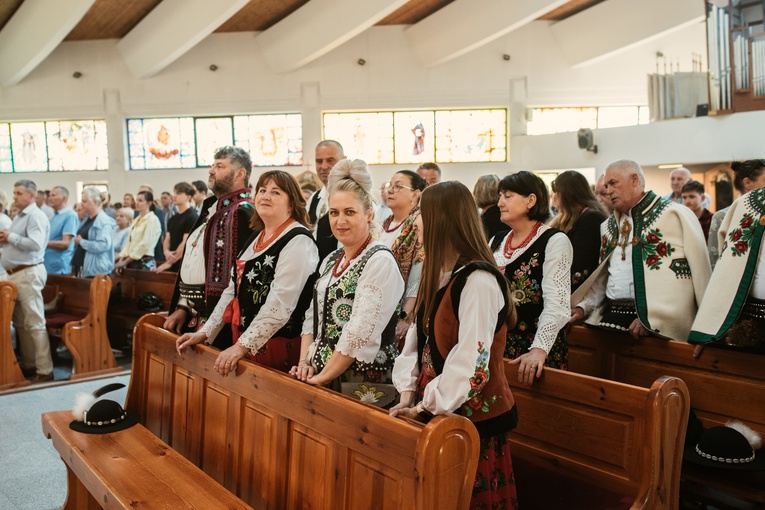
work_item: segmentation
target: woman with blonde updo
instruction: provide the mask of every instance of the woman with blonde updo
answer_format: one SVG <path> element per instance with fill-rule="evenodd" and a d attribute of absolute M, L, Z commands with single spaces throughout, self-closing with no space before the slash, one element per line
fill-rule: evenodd
<path fill-rule="evenodd" d="M 326 385 L 347 395 L 383 407 L 392 403 L 395 397 L 391 376 L 394 360 L 398 353 L 395 343 L 396 308 L 404 292 L 404 284 L 396 261 L 388 246 L 376 240 L 376 225 L 373 221 L 375 204 L 372 195 L 373 183 L 364 161 L 344 159 L 337 163 L 329 175 L 328 192 L 330 228 L 342 247 L 329 255 L 320 265 L 319 275 L 303 326 L 300 362 L 289 372 L 298 379 L 316 385 Z"/>

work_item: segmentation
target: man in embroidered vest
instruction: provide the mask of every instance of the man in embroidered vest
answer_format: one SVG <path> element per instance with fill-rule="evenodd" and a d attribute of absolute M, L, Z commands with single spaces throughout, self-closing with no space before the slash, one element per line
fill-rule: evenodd
<path fill-rule="evenodd" d="M 614 207 L 614 213 L 601 226 L 601 264 L 572 296 L 572 323 L 588 316 L 587 324 L 631 333 L 635 338 L 651 334 L 665 338 L 686 341 L 692 322 L 709 280 L 711 270 L 700 225 L 694 214 L 688 209 L 645 189 L 645 179 L 641 167 L 633 161 L 622 160 L 609 164 L 605 174 L 605 185 Z"/>
<path fill-rule="evenodd" d="M 244 247 L 251 233 L 249 224 L 254 211 L 249 183 L 252 166 L 250 155 L 239 147 L 227 146 L 218 149 L 214 156 L 215 161 L 209 171 L 208 184 L 214 195 L 204 201 L 201 214 L 187 239 L 168 316 L 163 326 L 165 329 L 179 333 L 196 331 L 201 327 L 214 308 L 230 281 L 232 268 L 237 256 Z M 230 330 L 227 335 L 223 332 L 215 338 L 214 346 L 223 349 L 232 346 Z"/>
<path fill-rule="evenodd" d="M 747 193 L 734 202 L 722 222 L 718 235 L 720 256 L 690 333 L 689 342 L 703 344 L 713 342 L 733 347 L 765 353 L 765 265 L 763 261 L 765 254 L 762 249 L 762 241 L 765 230 L 765 187 Z M 698 356 L 702 350 L 698 347 L 693 356 Z"/>
<path fill-rule="evenodd" d="M 338 243 L 331 231 L 329 222 L 327 194 L 326 187 L 330 171 L 338 161 L 346 158 L 343 147 L 339 142 L 332 140 L 324 140 L 318 143 L 315 150 L 316 173 L 324 186 L 312 194 L 307 203 L 309 218 L 314 228 L 314 237 L 317 241 L 320 261 L 338 248 Z"/>

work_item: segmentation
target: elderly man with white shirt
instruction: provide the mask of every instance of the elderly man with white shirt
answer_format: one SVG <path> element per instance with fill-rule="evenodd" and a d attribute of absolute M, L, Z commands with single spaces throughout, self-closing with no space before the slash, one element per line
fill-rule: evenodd
<path fill-rule="evenodd" d="M 14 204 L 19 211 L 8 229 L 0 230 L 0 244 L 2 244 L 2 265 L 8 275 L 4 277 L 17 287 L 17 299 L 13 314 L 13 320 L 19 339 L 22 372 L 34 383 L 53 380 L 53 366 L 49 340 L 45 325 L 42 291 L 47 279 L 47 273 L 43 261 L 50 234 L 50 225 L 47 215 L 36 206 L 37 187 L 34 182 L 24 179 L 16 182 L 13 189 Z"/>

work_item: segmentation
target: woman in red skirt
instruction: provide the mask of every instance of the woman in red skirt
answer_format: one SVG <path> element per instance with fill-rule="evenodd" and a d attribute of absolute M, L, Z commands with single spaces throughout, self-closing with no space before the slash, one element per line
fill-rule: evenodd
<path fill-rule="evenodd" d="M 514 307 L 508 298 L 506 280 L 495 264 L 471 192 L 459 182 L 444 182 L 429 187 L 423 192 L 421 202 L 421 224 L 416 224 L 424 244 L 425 258 L 422 277 L 415 307 L 417 319 L 407 335 L 403 351 L 396 361 L 393 373 L 394 382 L 402 400 L 390 413 L 425 421 L 434 415 L 451 412 L 463 415 L 474 423 L 479 433 L 481 449 L 471 502 L 473 509 L 518 509 L 518 503 L 507 433 L 517 425 L 517 410 L 502 366 L 508 324 L 515 321 Z"/>

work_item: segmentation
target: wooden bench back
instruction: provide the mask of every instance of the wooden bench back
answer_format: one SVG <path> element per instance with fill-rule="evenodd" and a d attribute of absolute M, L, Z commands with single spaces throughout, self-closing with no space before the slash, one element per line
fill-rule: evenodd
<path fill-rule="evenodd" d="M 554 369 L 545 369 L 543 376 L 530 387 L 518 382 L 517 367 L 505 361 L 506 374 L 516 400 L 519 414 L 519 426 L 509 434 L 513 457 L 539 465 L 563 478 L 574 478 L 635 498 L 633 509 L 659 510 L 677 508 L 682 449 L 689 410 L 688 390 L 682 380 L 660 376 L 648 389 Z M 555 482 L 548 478 L 544 483 L 554 491 Z"/>
<path fill-rule="evenodd" d="M 122 293 L 123 299 L 129 300 L 133 303 L 141 294 L 149 292 L 156 294 L 164 303 L 164 309 L 167 310 L 173 295 L 177 273 L 166 272 L 160 273 L 142 270 L 125 268 L 121 274 L 113 276 L 114 284 L 121 283 Z"/>
<path fill-rule="evenodd" d="M 91 278 L 79 278 L 63 275 L 48 275 L 45 288 L 43 290 L 44 300 L 46 295 L 51 296 L 61 300 L 56 309 L 56 312 L 73 316 L 84 317 L 90 312 L 90 300 Z"/>
<path fill-rule="evenodd" d="M 13 312 L 17 296 L 17 289 L 13 283 L 6 281 L 0 281 L 0 390 L 4 390 L 29 385 L 29 381 L 26 381 L 18 364 L 11 340 L 11 333 L 10 329 Z"/>
<path fill-rule="evenodd" d="M 126 408 L 140 412 L 143 425 L 254 508 L 285 508 L 346 509 L 369 508 L 418 509 L 468 508 L 479 454 L 479 439 L 474 426 L 463 416 L 438 416 L 425 426 L 405 419 L 390 418 L 383 410 L 354 401 L 332 391 L 298 382 L 285 374 L 247 362 L 240 363 L 236 376 L 220 377 L 211 369 L 218 353 L 207 346 L 198 346 L 181 357 L 175 352 L 175 335 L 159 328 L 164 318 L 151 314 L 140 319 L 135 328 L 132 373 Z"/>
<path fill-rule="evenodd" d="M 765 372 L 756 360 L 764 358 L 760 355 L 710 347 L 706 347 L 699 359 L 693 359 L 694 345 L 650 337 L 646 337 L 635 340 L 626 335 L 580 326 L 572 328 L 568 336 L 569 350 L 569 370 L 576 372 L 644 387 L 649 387 L 656 378 L 666 375 L 680 378 L 685 382 L 689 390 L 692 407 L 706 427 L 721 425 L 732 419 L 742 421 L 765 437 Z"/>

